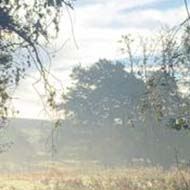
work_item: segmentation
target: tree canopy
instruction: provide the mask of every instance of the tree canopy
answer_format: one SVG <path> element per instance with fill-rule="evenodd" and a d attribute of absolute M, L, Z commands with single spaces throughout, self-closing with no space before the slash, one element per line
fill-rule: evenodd
<path fill-rule="evenodd" d="M 63 108 L 65 112 L 65 119 L 71 121 L 74 125 L 97 126 L 114 126 L 118 125 L 123 126 L 142 126 L 146 125 L 150 126 L 161 125 L 168 126 L 177 130 L 181 128 L 189 129 L 188 121 L 184 116 L 184 110 L 187 110 L 186 98 L 182 97 L 180 93 L 175 78 L 165 71 L 157 71 L 152 73 L 145 83 L 141 78 L 137 78 L 133 73 L 128 72 L 125 65 L 119 62 L 114 62 L 103 59 L 88 67 L 84 67 L 78 66 L 73 69 L 71 76 L 74 84 L 68 88 L 68 92 L 64 96 Z"/>
<path fill-rule="evenodd" d="M 80 66 L 74 68 L 72 72 L 71 76 L 74 81 L 74 86 L 70 88 L 68 93 L 64 96 L 65 102 L 64 107 L 67 113 L 67 116 L 71 118 L 78 123 L 82 124 L 99 126 L 106 125 L 117 125 L 117 124 L 125 126 L 130 123 L 132 125 L 134 120 L 138 120 L 138 105 L 144 95 L 145 95 L 146 89 L 144 82 L 133 75 L 127 72 L 124 65 L 118 62 L 114 63 L 110 61 L 104 59 L 99 61 L 88 68 L 84 68 Z"/>

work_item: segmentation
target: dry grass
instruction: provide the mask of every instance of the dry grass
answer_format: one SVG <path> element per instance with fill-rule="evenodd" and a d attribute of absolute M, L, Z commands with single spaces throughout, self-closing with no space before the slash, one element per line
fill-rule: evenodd
<path fill-rule="evenodd" d="M 45 171 L 37 172 L 33 173 L 13 174 L 0 175 L 0 190 L 190 190 L 190 170 L 186 168 L 182 169 L 172 169 L 168 171 L 165 171 L 160 168 L 145 168 L 141 167 L 135 168 L 117 168 L 107 169 L 99 167 L 74 168 L 64 167 L 58 166 L 49 168 Z"/>

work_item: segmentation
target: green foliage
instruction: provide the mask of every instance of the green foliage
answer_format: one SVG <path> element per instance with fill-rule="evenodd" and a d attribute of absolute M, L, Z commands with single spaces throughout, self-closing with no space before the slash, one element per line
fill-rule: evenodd
<path fill-rule="evenodd" d="M 68 115 L 66 116 L 71 118 L 78 123 L 90 125 L 98 125 L 98 126 L 119 124 L 124 126 L 129 125 L 126 123 L 133 120 L 138 120 L 137 114 L 138 104 L 146 90 L 145 85 L 142 80 L 138 79 L 132 74 L 125 71 L 125 66 L 119 62 L 115 63 L 105 60 L 100 60 L 88 68 L 77 67 L 73 69 L 71 76 L 74 81 L 74 87 L 69 88 L 69 91 L 64 97 L 65 102 L 64 107 Z"/>
<path fill-rule="evenodd" d="M 157 71 L 152 74 L 147 81 L 146 85 L 147 85 L 148 92 L 147 93 L 147 97 L 145 97 L 145 99 L 144 103 L 147 104 L 146 109 L 143 111 L 147 110 L 148 111 L 152 110 L 155 114 L 158 120 L 162 120 L 162 118 L 179 112 L 180 103 L 182 103 L 182 99 L 178 91 L 177 83 L 176 83 L 175 79 L 166 72 L 164 71 Z"/>
<path fill-rule="evenodd" d="M 184 118 L 180 118 L 178 119 L 174 118 L 170 118 L 168 124 L 167 124 L 169 128 L 176 129 L 174 130 L 179 130 L 183 129 L 188 130 L 190 129 L 189 122 Z"/>
<path fill-rule="evenodd" d="M 32 66 L 37 68 L 41 75 L 44 82 L 44 87 L 49 97 L 48 99 L 52 99 L 52 88 L 46 76 L 48 72 L 45 67 L 41 60 L 40 56 L 40 52 L 45 44 L 49 44 L 50 40 L 56 37 L 59 30 L 59 23 L 61 15 L 62 8 L 64 5 L 68 6 L 72 9 L 72 0 L 55 0 L 34 0 L 30 1 L 24 0 L 0 0 L 0 28 L 1 32 L 0 37 L 0 90 L 0 105 L 1 103 L 0 112 L 0 117 L 5 118 L 10 107 L 11 94 L 19 83 L 20 79 L 25 75 L 27 68 Z"/>
<path fill-rule="evenodd" d="M 184 100 L 179 93 L 177 84 L 175 78 L 165 71 L 161 71 L 153 72 L 151 76 L 148 78 L 145 84 L 142 79 L 137 79 L 134 75 L 127 72 L 124 65 L 119 62 L 115 63 L 105 60 L 101 60 L 88 68 L 84 68 L 80 66 L 74 68 L 71 75 L 74 85 L 68 89 L 68 93 L 64 97 L 64 107 L 66 115 L 66 119 L 70 119 L 77 124 L 91 126 L 119 125 L 128 126 L 143 125 L 143 123 L 149 126 L 153 126 L 158 122 L 176 129 L 180 127 L 187 128 L 188 120 L 185 124 L 179 119 L 175 125 L 171 122 L 171 118 L 176 118 L 180 115 L 182 116 L 185 108 L 187 104 L 184 104 Z"/>
<path fill-rule="evenodd" d="M 189 99 L 190 95 L 189 91 L 190 87 L 189 79 L 190 69 L 189 71 L 190 58 L 189 54 L 190 48 L 189 44 L 190 38 L 190 32 L 189 19 L 187 22 L 176 30 L 168 28 L 163 29 L 159 34 L 158 37 L 154 36 L 147 39 L 145 43 L 141 43 L 143 38 L 133 40 L 132 35 L 123 35 L 120 41 L 122 46 L 121 52 L 125 54 L 128 58 L 128 62 L 130 64 L 131 69 L 136 67 L 136 74 L 144 80 L 148 89 L 146 95 L 140 105 L 140 110 L 144 116 L 143 121 L 152 120 L 152 124 L 157 123 L 166 125 L 173 129 L 189 129 L 190 118 L 189 117 Z M 140 58 L 136 55 L 135 50 L 142 56 Z M 137 44 L 137 47 L 136 47 L 132 44 Z M 180 30 L 180 34 L 176 33 Z"/>

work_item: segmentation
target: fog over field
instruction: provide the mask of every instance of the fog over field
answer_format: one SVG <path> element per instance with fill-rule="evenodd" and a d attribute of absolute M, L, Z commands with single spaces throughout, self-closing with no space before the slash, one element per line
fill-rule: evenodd
<path fill-rule="evenodd" d="M 190 23 L 190 0 L 22 0 L 0 0 L 0 190 L 190 190 Z"/>
<path fill-rule="evenodd" d="M 22 119 L 11 119 L 10 125 L 1 131 L 1 136 L 4 136 L 1 140 L 1 150 L 3 151 L 0 156 L 1 164 L 1 172 L 20 171 L 34 171 L 39 169 L 43 169 L 43 163 L 52 161 L 65 164 L 69 166 L 75 166 L 88 164 L 97 165 L 110 168 L 113 167 L 150 166 L 161 166 L 165 168 L 176 166 L 177 162 L 188 165 L 190 153 L 189 151 L 189 134 L 185 131 L 177 132 L 171 129 L 159 128 L 156 125 L 151 128 L 123 128 L 122 126 L 112 127 L 107 126 L 100 128 L 92 126 L 85 127 L 77 126 L 71 126 L 71 124 L 67 123 L 62 124 L 58 129 L 54 129 L 54 133 L 53 136 L 54 140 L 52 149 L 52 125 L 51 121 Z"/>

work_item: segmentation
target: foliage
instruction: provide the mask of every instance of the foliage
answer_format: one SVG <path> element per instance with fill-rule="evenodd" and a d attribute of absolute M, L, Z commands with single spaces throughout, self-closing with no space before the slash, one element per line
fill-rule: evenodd
<path fill-rule="evenodd" d="M 190 120 L 189 115 L 190 106 L 189 108 L 189 88 L 190 90 L 189 81 L 189 39 L 190 37 L 189 22 L 187 22 L 179 28 L 175 29 L 166 28 L 159 33 L 158 37 L 153 37 L 153 41 L 150 37 L 146 42 L 148 43 L 139 43 L 137 38 L 136 42 L 129 40 L 134 38 L 129 35 L 122 36 L 121 41 L 120 40 L 122 46 L 121 51 L 127 55 L 129 59 L 130 67 L 136 68 L 134 73 L 142 78 L 145 82 L 148 90 L 147 94 L 144 98 L 141 108 L 142 113 L 153 122 L 161 123 L 168 126 L 173 129 L 179 130 L 183 128 L 186 129 L 190 129 L 189 124 Z M 131 42 L 138 44 L 136 48 L 131 46 Z M 136 56 L 135 50 L 139 53 L 140 57 Z M 181 31 L 180 35 L 177 34 L 178 30 Z M 187 89 L 185 93 L 180 91 Z M 142 42 L 142 36 L 139 42 Z M 133 60 L 137 60 L 136 62 Z"/>
<path fill-rule="evenodd" d="M 147 125 L 153 126 L 158 122 L 176 129 L 182 128 L 189 129 L 188 120 L 184 118 L 184 110 L 187 109 L 187 104 L 179 92 L 177 83 L 173 75 L 169 72 L 160 70 L 161 71 L 153 72 L 147 79 L 145 84 L 142 79 L 137 79 L 133 73 L 127 73 L 125 65 L 118 62 L 115 63 L 107 60 L 100 60 L 88 68 L 84 68 L 80 66 L 74 68 L 71 75 L 74 82 L 73 86 L 68 89 L 68 93 L 64 95 L 64 103 L 63 108 L 66 114 L 66 119 L 70 119 L 77 124 L 97 126 L 112 125 L 135 126 L 143 122 Z M 175 122 L 170 123 L 175 118 Z"/>
<path fill-rule="evenodd" d="M 3 119 L 7 116 L 9 107 L 8 100 L 11 100 L 11 91 L 15 89 L 18 84 L 20 80 L 24 75 L 27 68 L 33 65 L 37 68 L 41 75 L 44 81 L 44 87 L 48 93 L 48 95 L 51 94 L 51 87 L 48 81 L 47 76 L 48 71 L 46 69 L 40 58 L 40 51 L 42 51 L 44 44 L 48 44 L 50 40 L 56 37 L 59 30 L 59 22 L 62 12 L 62 8 L 64 5 L 68 6 L 72 9 L 72 0 L 55 0 L 57 1 L 49 0 L 34 0 L 30 1 L 24 0 L 1 0 L 0 4 L 0 64 L 0 115 Z"/>
<path fill-rule="evenodd" d="M 175 79 L 168 74 L 167 72 L 163 71 L 157 71 L 152 74 L 149 79 L 148 79 L 146 84 L 148 89 L 147 93 L 147 97 L 145 97 L 144 102 L 144 106 L 142 111 L 151 111 L 151 113 L 155 113 L 156 116 L 158 120 L 164 119 L 162 118 L 164 117 L 168 117 L 175 114 L 179 113 L 180 105 L 182 103 L 182 99 L 179 94 L 177 85 Z"/>
<path fill-rule="evenodd" d="M 138 120 L 137 114 L 138 104 L 146 90 L 146 88 L 142 80 L 137 79 L 134 75 L 129 73 L 125 71 L 125 66 L 119 62 L 115 63 L 105 60 L 100 60 L 88 68 L 83 68 L 79 66 L 73 69 L 71 76 L 75 83 L 73 87 L 69 88 L 69 92 L 64 96 L 65 102 L 64 107 L 67 113 L 67 116 L 72 118 L 76 121 L 82 124 L 93 125 L 108 125 L 119 124 L 125 126 L 127 125 L 127 121 L 133 123 L 133 120 Z"/>

